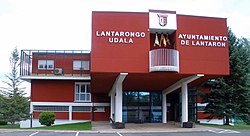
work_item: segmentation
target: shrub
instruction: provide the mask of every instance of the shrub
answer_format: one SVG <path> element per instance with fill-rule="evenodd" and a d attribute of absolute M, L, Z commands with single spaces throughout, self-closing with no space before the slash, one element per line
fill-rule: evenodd
<path fill-rule="evenodd" d="M 52 112 L 43 112 L 39 114 L 39 122 L 42 124 L 40 125 L 52 126 L 50 125 L 54 124 L 55 118 L 55 114 Z"/>
<path fill-rule="evenodd" d="M 7 125 L 7 122 L 5 121 L 0 121 L 0 125 Z"/>

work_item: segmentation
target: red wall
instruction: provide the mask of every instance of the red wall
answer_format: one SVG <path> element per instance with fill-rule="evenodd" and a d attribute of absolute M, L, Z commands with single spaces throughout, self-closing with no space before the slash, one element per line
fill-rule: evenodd
<path fill-rule="evenodd" d="M 74 100 L 74 89 L 75 81 L 54 80 L 53 80 L 32 80 L 31 83 L 31 101 L 34 102 L 73 102 Z"/>
<path fill-rule="evenodd" d="M 188 46 L 179 44 L 182 40 L 178 38 L 179 34 L 190 34 L 220 36 L 228 36 L 227 26 L 225 18 L 218 18 L 200 17 L 196 16 L 178 15 L 177 18 L 178 23 L 177 26 L 177 32 L 176 36 L 177 40 L 177 49 L 180 54 L 180 74 L 192 74 L 199 73 L 217 75 L 229 75 L 229 66 L 228 43 L 226 40 L 226 47 L 219 47 L 197 46 L 192 46 L 190 42 Z M 195 42 L 198 40 L 192 40 Z"/>
<path fill-rule="evenodd" d="M 32 73 L 35 74 L 53 74 L 54 72 L 54 70 L 44 70 L 38 69 L 38 60 L 54 60 L 54 68 L 62 68 L 64 74 L 73 74 L 71 73 L 78 74 L 88 73 L 91 71 L 89 70 L 73 70 L 73 61 L 76 60 L 89 60 L 90 62 L 90 54 L 47 54 L 37 53 L 33 53 L 32 66 Z"/>
<path fill-rule="evenodd" d="M 91 112 L 73 112 L 72 115 L 72 119 L 75 120 L 91 120 Z"/>
<path fill-rule="evenodd" d="M 133 13 L 111 12 L 92 12 L 92 38 L 91 61 L 91 72 L 117 72 L 144 73 L 149 71 L 149 64 L 148 57 L 149 59 L 150 39 L 150 35 L 148 31 L 148 25 L 149 27 L 148 20 L 148 14 L 142 13 Z M 108 39 L 109 37 L 100 36 L 96 36 L 96 31 L 100 32 L 103 31 L 116 31 L 121 32 L 119 31 L 128 32 L 143 32 L 146 34 L 144 38 L 139 38 L 133 37 L 133 44 L 115 43 L 110 43 Z M 117 37 L 120 38 L 127 38 L 125 37 Z"/>
<path fill-rule="evenodd" d="M 109 98 L 108 93 L 91 93 L 92 101 L 93 102 L 105 103 L 109 103 L 110 101 L 110 96 Z"/>
<path fill-rule="evenodd" d="M 210 114 L 207 114 L 203 112 L 197 112 L 198 116 L 197 114 L 198 118 L 199 119 L 207 119 Z M 214 117 L 213 119 L 220 119 L 218 117 Z"/>
<path fill-rule="evenodd" d="M 119 72 L 138 73 L 149 73 L 149 56 L 150 44 L 153 45 L 154 37 L 152 34 L 150 42 L 149 23 L 149 13 L 105 12 L 92 12 L 92 33 L 91 72 L 104 72 L 115 73 Z M 193 74 L 202 73 L 208 75 L 228 75 L 229 73 L 228 41 L 223 41 L 227 47 L 209 47 L 191 46 L 180 45 L 181 39 L 177 37 L 181 34 L 207 35 L 212 36 L 228 36 L 226 18 L 219 18 L 203 17 L 183 15 L 177 15 L 177 32 L 170 35 L 171 43 L 176 43 L 176 48 L 179 52 L 180 62 L 180 70 L 179 74 Z M 137 31 L 146 33 L 145 38 L 131 38 L 135 41 L 133 44 L 111 43 L 107 39 L 113 36 L 99 36 L 102 31 L 134 32 Z M 194 40 L 195 43 L 200 40 Z M 119 35 L 118 38 L 122 38 Z"/>
<path fill-rule="evenodd" d="M 110 115 L 110 107 L 105 107 L 105 112 L 94 112 L 94 121 L 109 121 Z"/>

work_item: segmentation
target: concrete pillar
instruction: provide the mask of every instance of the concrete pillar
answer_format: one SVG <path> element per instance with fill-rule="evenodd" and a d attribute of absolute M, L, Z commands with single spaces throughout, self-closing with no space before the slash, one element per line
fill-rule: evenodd
<path fill-rule="evenodd" d="M 30 114 L 33 114 L 33 102 L 31 102 L 30 105 Z"/>
<path fill-rule="evenodd" d="M 188 120 L 188 90 L 187 83 L 182 83 L 181 87 L 181 91 L 182 95 L 181 93 L 182 99 L 182 123 L 185 122 L 189 121 Z"/>
<path fill-rule="evenodd" d="M 162 94 L 162 123 L 167 123 L 167 103 L 166 94 Z"/>
<path fill-rule="evenodd" d="M 115 89 L 116 94 L 115 99 L 115 122 L 122 122 L 122 83 L 117 83 Z"/>
<path fill-rule="evenodd" d="M 115 97 L 114 99 L 115 95 L 113 92 L 110 97 L 111 97 L 110 110 L 110 117 L 113 121 L 114 119 L 113 115 L 115 110 L 114 111 L 115 99 L 114 101 Z"/>
<path fill-rule="evenodd" d="M 72 105 L 69 105 L 69 120 L 72 121 Z"/>

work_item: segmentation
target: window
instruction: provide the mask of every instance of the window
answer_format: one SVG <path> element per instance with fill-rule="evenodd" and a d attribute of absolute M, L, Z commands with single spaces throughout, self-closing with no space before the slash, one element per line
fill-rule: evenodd
<path fill-rule="evenodd" d="M 90 102 L 91 100 L 90 85 L 90 83 L 75 83 L 75 101 L 80 102 Z"/>
<path fill-rule="evenodd" d="M 198 112 L 204 112 L 204 110 L 206 106 L 198 106 L 197 109 Z"/>
<path fill-rule="evenodd" d="M 73 70 L 89 70 L 89 61 L 81 61 L 75 60 L 77 61 L 73 61 Z"/>
<path fill-rule="evenodd" d="M 91 107 L 81 106 L 73 106 L 72 109 L 73 112 L 91 112 Z"/>
<path fill-rule="evenodd" d="M 33 107 L 34 109 L 34 111 L 45 111 L 60 112 L 69 111 L 69 107 L 67 106 L 43 106 L 37 105 Z"/>
<path fill-rule="evenodd" d="M 54 60 L 38 60 L 38 69 L 54 69 Z"/>
<path fill-rule="evenodd" d="M 105 108 L 101 106 L 97 106 L 99 107 L 94 107 L 94 112 L 105 112 Z"/>

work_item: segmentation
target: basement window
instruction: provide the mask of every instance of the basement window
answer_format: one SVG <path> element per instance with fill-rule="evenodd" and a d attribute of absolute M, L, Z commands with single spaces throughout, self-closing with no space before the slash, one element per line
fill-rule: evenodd
<path fill-rule="evenodd" d="M 45 111 L 58 112 L 62 112 L 69 111 L 69 107 L 67 106 L 47 106 L 39 105 L 35 105 L 33 108 L 34 111 Z"/>
<path fill-rule="evenodd" d="M 73 112 L 91 112 L 91 107 L 83 106 L 73 106 L 72 109 Z"/>

